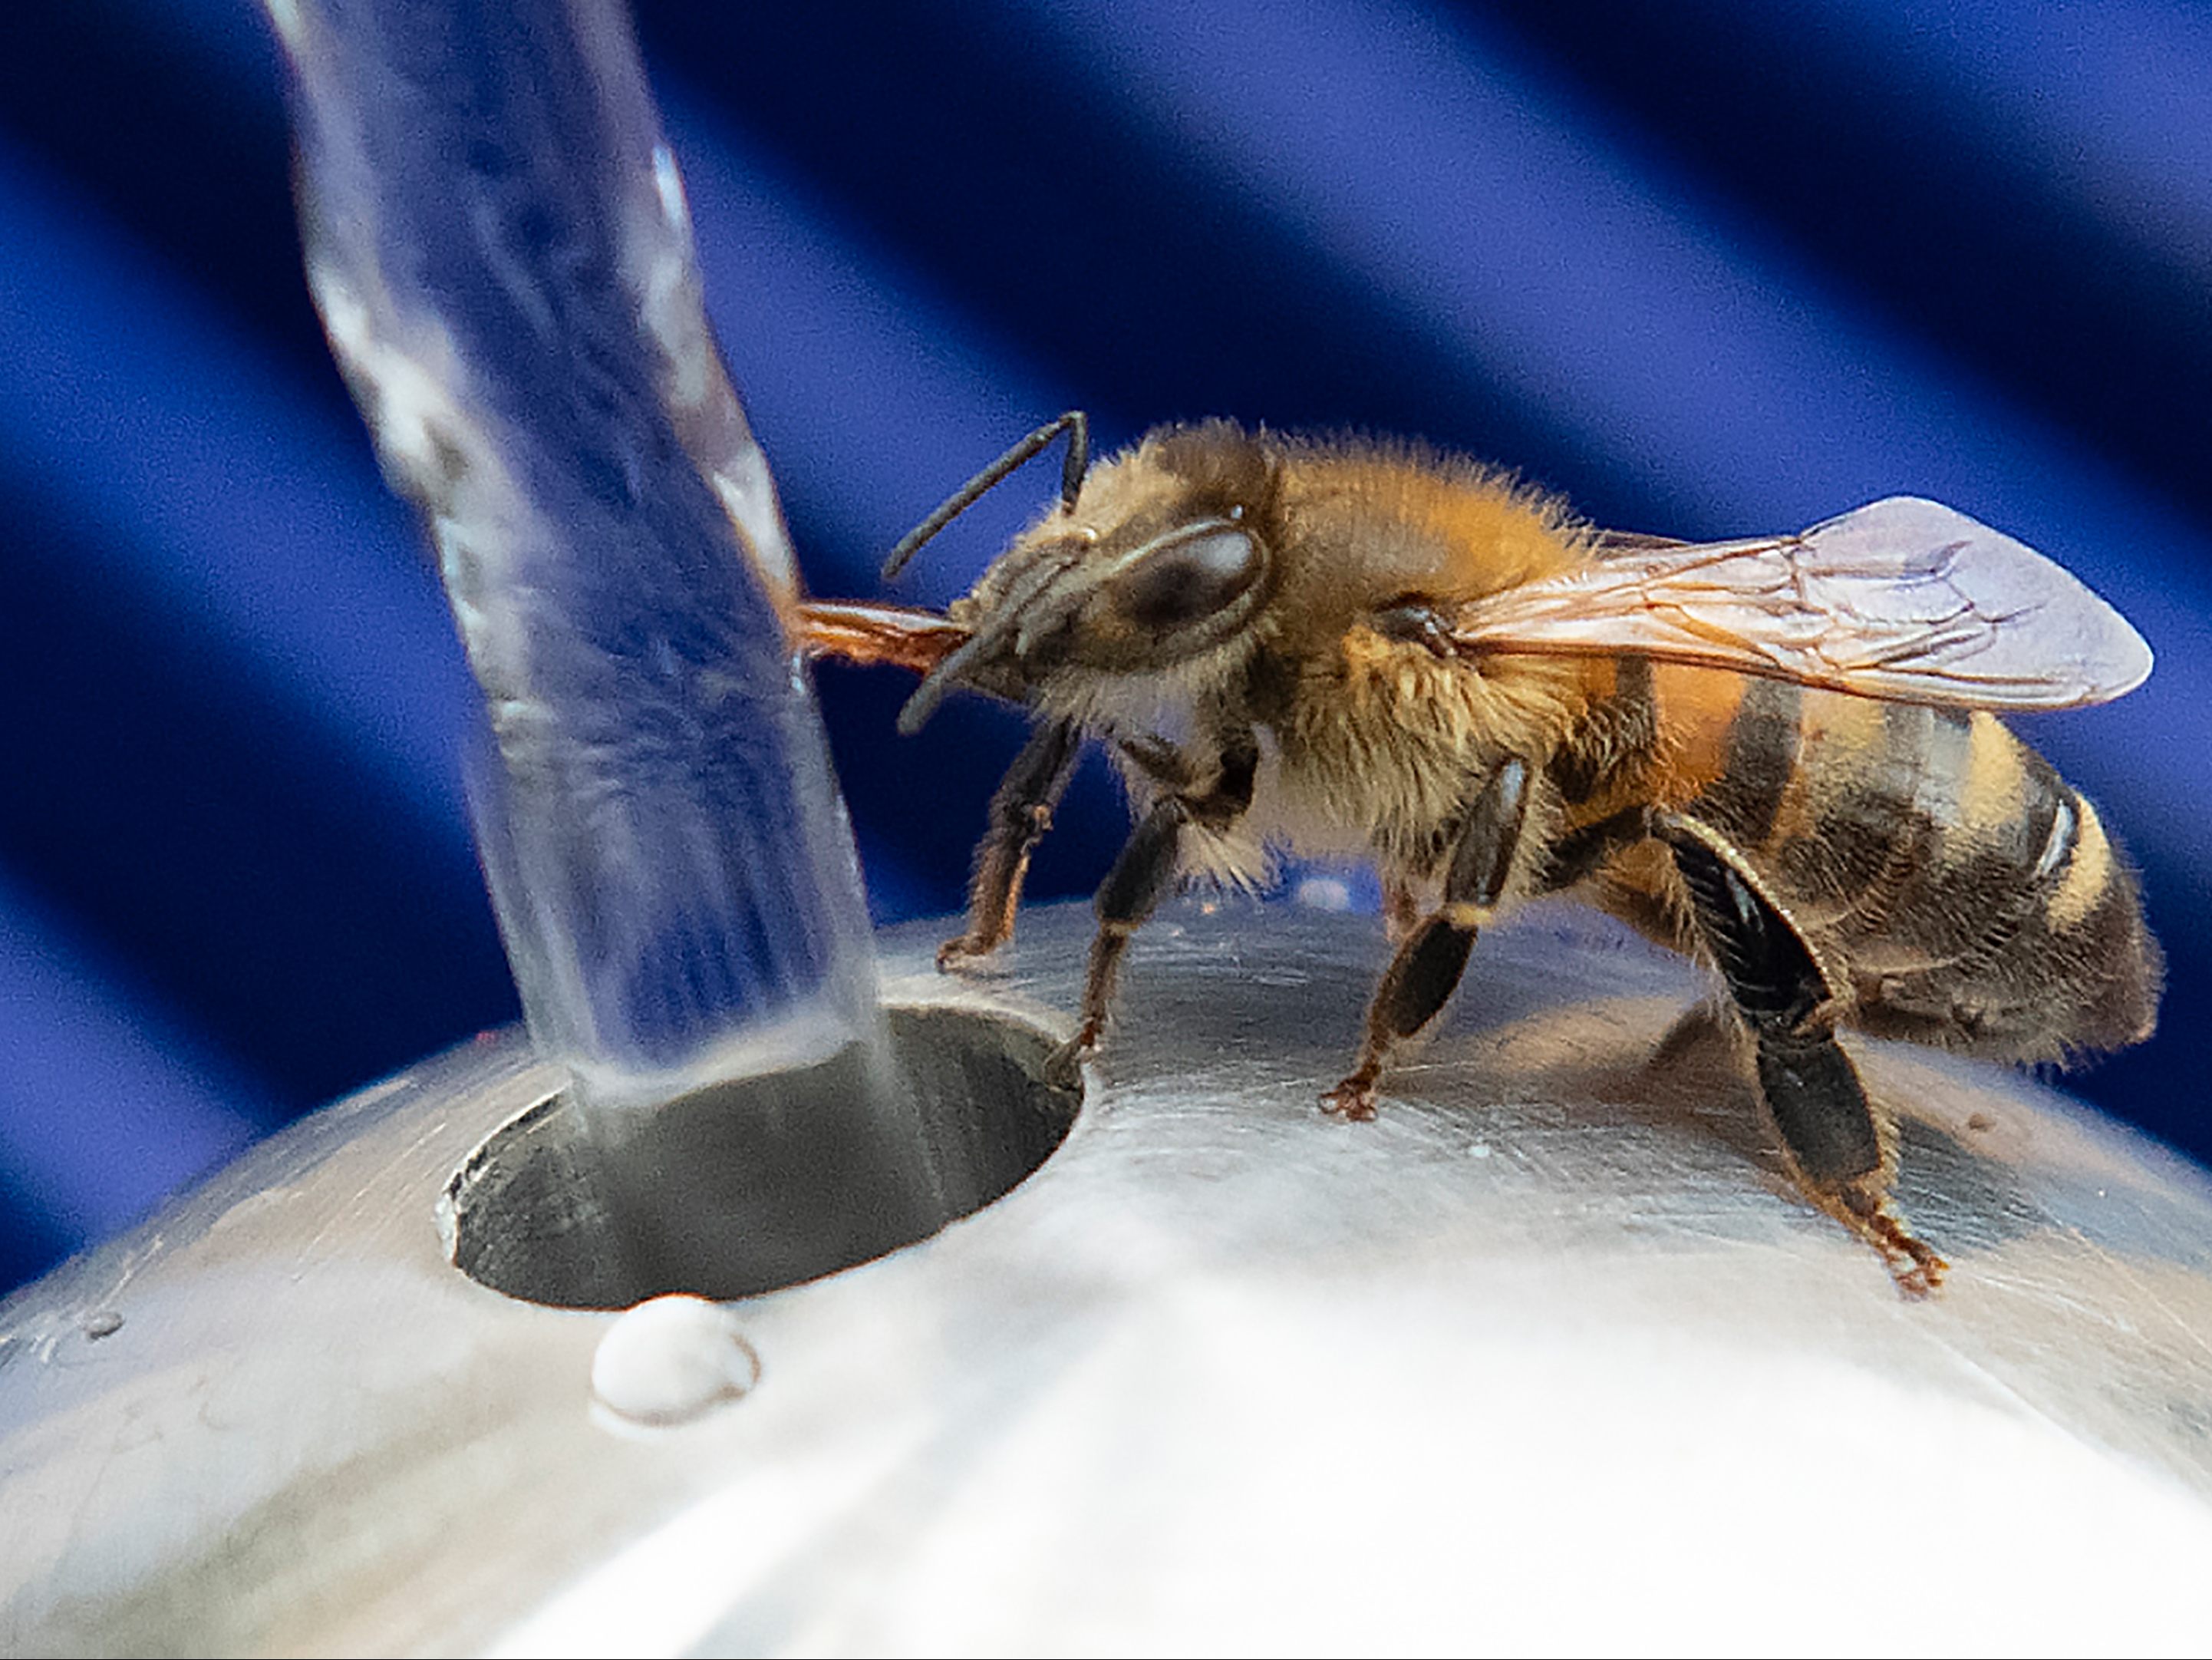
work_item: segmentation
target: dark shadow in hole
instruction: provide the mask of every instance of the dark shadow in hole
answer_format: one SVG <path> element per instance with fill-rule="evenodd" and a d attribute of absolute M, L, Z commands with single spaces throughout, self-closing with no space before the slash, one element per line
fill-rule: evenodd
<path fill-rule="evenodd" d="M 856 1134 L 852 1107 L 868 1086 L 860 1060 L 847 1054 L 805 1071 L 731 1081 L 641 1116 L 622 1151 L 623 1189 L 611 1203 L 607 1162 L 568 1097 L 545 1101 L 495 1132 L 454 1175 L 443 1196 L 456 1267 L 480 1283 L 515 1298 L 566 1307 L 615 1308 L 674 1291 L 728 1299 L 790 1286 L 880 1256 L 1000 1197 L 1041 1165 L 1073 1127 L 1080 1097 L 1042 1081 L 1051 1037 L 1010 1020 L 950 1009 L 886 1010 L 894 1059 L 908 1080 L 921 1146 L 946 1196 L 943 1207 L 916 1207 L 912 1172 L 889 1168 L 881 1138 Z"/>

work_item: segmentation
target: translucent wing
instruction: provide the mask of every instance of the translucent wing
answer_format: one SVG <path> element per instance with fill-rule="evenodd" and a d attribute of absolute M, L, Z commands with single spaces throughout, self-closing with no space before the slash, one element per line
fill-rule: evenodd
<path fill-rule="evenodd" d="M 1998 709 L 2050 709 L 2111 701 L 2141 684 L 2153 666 L 2149 647 L 2118 612 L 2070 574 L 2022 544 L 1936 502 L 1899 496 L 1865 506 L 1790 537 L 1694 544 L 1629 534 L 1601 538 L 1588 567 L 1469 605 L 1455 621 L 1454 640 L 1469 653 L 1640 654 L 1662 660 L 1716 666 L 1881 698 Z"/>

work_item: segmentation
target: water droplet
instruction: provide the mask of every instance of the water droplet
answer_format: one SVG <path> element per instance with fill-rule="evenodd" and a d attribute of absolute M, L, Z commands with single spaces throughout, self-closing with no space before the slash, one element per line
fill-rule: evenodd
<path fill-rule="evenodd" d="M 682 1422 L 748 1393 L 759 1381 L 759 1360 L 729 1310 L 696 1296 L 677 1294 L 652 1298 L 629 1310 L 609 1329 L 595 1352 L 592 1373 L 592 1395 L 610 1411 L 636 1422 L 659 1425 Z"/>

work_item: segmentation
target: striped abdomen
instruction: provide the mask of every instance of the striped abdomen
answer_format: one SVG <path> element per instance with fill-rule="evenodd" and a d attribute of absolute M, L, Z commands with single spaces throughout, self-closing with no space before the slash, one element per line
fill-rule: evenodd
<path fill-rule="evenodd" d="M 2126 1045 L 2148 1036 L 2154 1018 L 2161 961 L 2144 924 L 2135 878 L 2087 803 L 1991 714 L 1873 700 L 1708 671 L 1660 666 L 1622 680 L 1620 700 L 1650 699 L 1651 745 L 1634 784 L 1644 799 L 1717 830 L 1813 949 L 1850 1024 L 1871 1032 L 1998 1058 L 2032 1061 Z M 1671 870 L 1649 849 L 1617 859 L 1594 897 L 1641 925 L 1665 933 Z"/>

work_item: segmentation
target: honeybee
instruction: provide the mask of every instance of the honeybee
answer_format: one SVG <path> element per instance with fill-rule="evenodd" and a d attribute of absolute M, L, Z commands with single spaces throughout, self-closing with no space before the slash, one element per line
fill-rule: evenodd
<path fill-rule="evenodd" d="M 2085 705 L 2119 696 L 2148 677 L 2151 652 L 2125 620 L 2069 573 L 2020 543 L 1932 501 L 1893 497 L 1793 534 L 1698 544 L 1592 528 L 1560 502 L 1490 468 L 1412 444 L 1302 438 L 1218 422 L 1163 427 L 1094 466 L 1079 411 L 1041 427 L 945 502 L 893 551 L 887 576 L 969 504 L 1065 433 L 1061 496 L 945 614 L 887 605 L 813 604 L 803 615 L 810 649 L 922 672 L 899 724 L 910 732 L 957 686 L 1024 705 L 1037 726 L 992 801 L 963 931 L 939 955 L 950 968 L 1008 939 L 1027 865 L 1086 737 L 1105 745 L 1129 785 L 1135 828 L 1101 887 L 1078 1031 L 1059 1059 L 1069 1069 L 1101 1040 L 1129 937 L 1186 877 L 1261 882 L 1276 854 L 1373 861 L 1395 941 L 1352 1067 L 1321 1104 L 1344 1120 L 1371 1119 L 1389 1059 L 1444 1007 L 1480 929 L 1530 896 L 1571 892 L 1717 971 L 1753 1080 L 1803 1195 L 1875 1246 L 1908 1294 L 1933 1292 L 1947 1268 L 1891 1203 L 1897 1134 L 1836 1038 L 1839 1027 L 2014 1062 L 2057 1061 L 2138 1043 L 2153 1030 L 2162 968 L 2131 872 L 2091 806 L 1994 713 Z"/>

